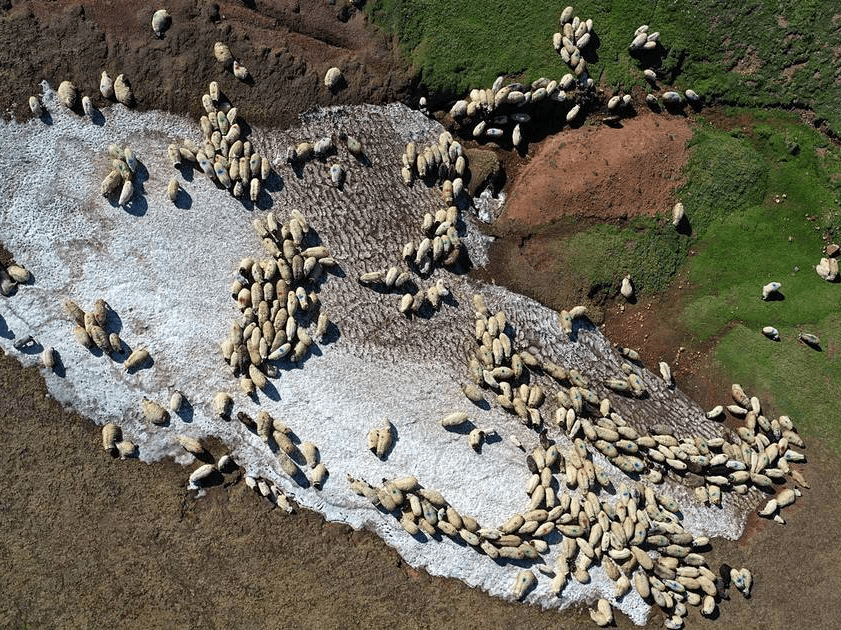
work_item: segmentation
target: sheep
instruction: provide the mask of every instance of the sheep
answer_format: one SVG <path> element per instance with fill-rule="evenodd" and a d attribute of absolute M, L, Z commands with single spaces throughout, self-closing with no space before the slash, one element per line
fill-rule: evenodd
<path fill-rule="evenodd" d="M 324 85 L 331 90 L 335 90 L 339 88 L 343 80 L 343 76 L 341 70 L 336 67 L 331 67 L 324 76 Z"/>

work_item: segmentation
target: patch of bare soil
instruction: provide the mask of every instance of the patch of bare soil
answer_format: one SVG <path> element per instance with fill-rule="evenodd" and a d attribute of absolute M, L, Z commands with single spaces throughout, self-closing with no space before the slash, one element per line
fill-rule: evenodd
<path fill-rule="evenodd" d="M 748 46 L 743 55 L 736 62 L 730 71 L 743 76 L 747 76 L 754 75 L 762 66 L 762 61 L 754 47 Z"/>
<path fill-rule="evenodd" d="M 662 294 L 641 300 L 635 303 L 628 303 L 621 297 L 606 305 L 602 330 L 613 343 L 632 348 L 640 352 L 646 366 L 656 374 L 658 362 L 663 361 L 669 363 L 677 387 L 686 393 L 703 408 L 709 409 L 719 404 L 729 404 L 730 381 L 714 361 L 713 354 L 718 339 L 710 340 L 702 344 L 697 342 L 679 322 L 684 308 L 684 296 L 692 289 L 684 272 L 677 276 L 668 290 Z"/>
<path fill-rule="evenodd" d="M 132 84 L 138 110 L 159 109 L 198 117 L 204 113 L 200 101 L 210 81 L 216 80 L 247 121 L 273 127 L 288 127 L 302 111 L 316 105 L 381 103 L 404 99 L 412 86 L 411 73 L 391 40 L 368 26 L 363 14 L 348 8 L 348 3 L 331 4 L 322 0 L 278 0 L 270 2 L 206 2 L 202 0 L 176 0 L 167 4 L 173 26 L 158 40 L 151 29 L 151 16 L 157 6 L 124 1 L 34 0 L 8 3 L 7 10 L 0 9 L 0 66 L 5 90 L 0 97 L 0 111 L 13 113 L 18 119 L 29 119 L 28 96 L 40 93 L 39 83 L 45 79 L 55 88 L 62 80 L 73 80 L 82 95 L 89 95 L 98 108 L 110 104 L 99 93 L 100 72 L 107 70 L 112 78 L 123 72 Z M 212 55 L 215 41 L 227 42 L 235 58 L 247 66 L 252 78 L 244 83 L 222 68 Z M 347 86 L 333 94 L 322 82 L 326 71 L 331 66 L 341 67 Z"/>
<path fill-rule="evenodd" d="M 689 124 L 683 116 L 661 115 L 641 111 L 638 116 L 623 120 L 622 128 L 594 124 L 568 129 L 541 142 L 511 183 L 503 219 L 531 226 L 549 223 L 563 215 L 613 219 L 655 214 L 669 209 L 674 202 L 673 192 L 682 182 L 682 171 L 687 158 L 686 144 L 692 134 Z"/>
<path fill-rule="evenodd" d="M 808 62 L 804 61 L 799 63 L 794 63 L 786 67 L 782 70 L 782 74 L 787 81 L 791 81 L 795 73 L 806 66 Z"/>

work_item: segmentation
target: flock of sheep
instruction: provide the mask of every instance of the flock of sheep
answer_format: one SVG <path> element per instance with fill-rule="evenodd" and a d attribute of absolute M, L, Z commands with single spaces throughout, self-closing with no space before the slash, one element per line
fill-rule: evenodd
<path fill-rule="evenodd" d="M 462 246 L 459 234 L 461 219 L 459 205 L 464 203 L 464 190 L 463 177 L 467 175 L 467 160 L 460 142 L 455 141 L 450 133 L 445 131 L 440 134 L 438 143 L 428 145 L 419 151 L 414 142 L 409 142 L 401 158 L 403 181 L 410 186 L 416 178 L 428 185 L 436 185 L 440 180 L 442 199 L 447 208 L 440 208 L 434 215 L 430 212 L 425 213 L 421 221 L 420 241 L 409 240 L 404 244 L 401 253 L 403 261 L 384 269 L 365 272 L 358 279 L 361 284 L 373 287 L 403 291 L 398 308 L 403 314 L 418 313 L 427 305 L 436 311 L 450 293 L 442 278 L 424 289 L 419 283 L 431 274 L 439 264 L 449 269 L 457 264 L 462 253 Z"/>
<path fill-rule="evenodd" d="M 317 291 L 325 271 L 336 266 L 336 262 L 323 245 L 306 246 L 305 240 L 311 233 L 311 228 L 302 214 L 295 209 L 287 223 L 278 223 L 273 212 L 268 214 L 265 221 L 255 219 L 255 228 L 271 258 L 259 262 L 246 257 L 240 264 L 239 277 L 232 285 L 231 294 L 236 299 L 242 316 L 232 324 L 228 338 L 221 345 L 222 354 L 236 376 L 240 376 L 240 386 L 245 395 L 254 395 L 255 387 L 265 391 L 268 377 L 277 376 L 275 361 L 288 357 L 295 362 L 302 361 L 315 341 L 323 338 L 330 324 L 327 314 L 322 311 Z M 307 329 L 315 324 L 312 335 Z"/>
<path fill-rule="evenodd" d="M 239 117 L 237 108 L 233 107 L 221 91 L 217 82 L 213 81 L 209 86 L 208 92 L 202 96 L 202 105 L 206 113 L 200 119 L 200 125 L 205 143 L 200 147 L 188 139 L 184 140 L 181 147 L 174 143 L 168 146 L 168 155 L 174 167 L 179 168 L 183 162 L 197 165 L 212 181 L 216 181 L 239 199 L 248 191 L 252 203 L 257 203 L 263 183 L 271 174 L 271 165 L 268 159 L 256 153 L 238 121 Z M 168 195 L 174 203 L 179 189 L 177 180 L 172 178 L 168 188 Z"/>
<path fill-rule="evenodd" d="M 568 6 L 562 11 L 559 22 L 560 31 L 553 34 L 552 45 L 572 72 L 566 73 L 559 81 L 541 77 L 530 84 L 516 82 L 505 84 L 504 76 L 499 76 L 491 87 L 486 89 L 474 89 L 464 98 L 456 101 L 449 110 L 450 117 L 465 134 L 470 133 L 475 140 L 500 142 L 507 137 L 515 148 L 524 147 L 528 125 L 536 115 L 554 116 L 547 104 L 562 104 L 565 122 L 572 123 L 581 118 L 592 104 L 602 105 L 595 97 L 595 84 L 588 72 L 588 64 L 584 54 L 597 43 L 593 20 L 575 17 L 573 6 Z M 660 50 L 660 34 L 656 32 L 649 33 L 649 25 L 642 25 L 636 31 L 629 49 L 632 55 Z M 618 124 L 624 111 L 632 109 L 632 98 L 630 94 L 615 94 L 605 103 L 609 114 L 602 119 L 606 124 Z M 702 99 L 693 89 L 686 89 L 683 96 L 674 90 L 663 91 L 660 97 L 667 107 L 680 108 L 685 100 L 694 106 L 700 105 Z M 654 69 L 647 67 L 642 72 L 653 88 L 657 88 L 658 76 Z M 649 93 L 644 100 L 651 109 L 659 110 L 660 102 L 654 93 Z M 642 57 L 640 63 L 653 61 Z"/>
<path fill-rule="evenodd" d="M 558 364 L 516 346 L 514 328 L 502 309 L 492 313 L 480 294 L 474 298 L 476 349 L 467 366 L 468 379 L 461 387 L 467 399 L 476 405 L 495 404 L 539 434 L 540 445 L 528 452 L 527 508 L 499 524 L 481 524 L 411 475 L 376 484 L 348 477 L 352 489 L 395 517 L 410 535 L 424 539 L 454 538 L 496 560 L 533 563 L 559 596 L 570 578 L 587 584 L 591 568 L 600 565 L 615 584 L 615 599 L 634 589 L 667 613 L 666 628 L 681 628 L 691 605 L 711 616 L 730 584 L 749 597 L 753 579 L 749 570 L 723 566 L 716 576 L 702 554 L 710 542 L 684 529 L 680 507 L 674 499 L 651 488 L 671 477 L 693 488 L 697 502 L 721 506 L 723 492 L 775 494 L 759 510 L 759 515 L 783 522 L 782 509 L 792 504 L 808 484 L 793 464 L 804 461 L 802 441 L 788 416 L 765 417 L 760 401 L 735 384 L 730 391 L 735 404 L 717 406 L 706 417 L 723 420 L 725 411 L 742 424 L 710 440 L 656 424 L 641 432 L 614 410 L 611 398 L 619 396 L 631 401 L 647 397 L 638 354 L 626 348 L 620 373 L 594 381 L 575 367 Z M 316 340 L 322 339 L 331 323 L 321 310 L 318 289 L 323 274 L 337 264 L 324 246 L 306 242 L 313 232 L 303 214 L 293 209 L 287 222 L 279 222 L 273 211 L 253 224 L 270 258 L 242 260 L 231 290 L 240 312 L 220 350 L 246 396 L 267 389 L 281 359 L 302 360 Z M 422 217 L 418 240 L 405 243 L 400 264 L 362 274 L 358 282 L 401 291 L 400 312 L 416 313 L 428 303 L 435 310 L 450 293 L 442 279 L 424 289 L 416 285 L 412 272 L 422 281 L 438 264 L 452 268 L 461 254 L 459 224 L 467 162 L 461 143 L 444 131 L 438 141 L 421 149 L 409 142 L 400 162 L 405 184 L 441 185 L 443 207 Z M 540 79 L 531 84 L 505 84 L 501 76 L 490 89 L 476 89 L 453 105 L 449 113 L 474 139 L 501 139 L 512 122 L 511 143 L 519 148 L 531 116 L 527 109 L 542 101 L 569 102 L 566 121 L 579 117 L 585 96 L 568 98 L 566 90 L 593 88 L 582 53 L 594 41 L 593 20 L 580 20 L 569 6 L 563 12 L 552 45 L 573 71 L 558 81 Z M 171 144 L 167 151 L 174 166 L 192 163 L 239 198 L 248 191 L 254 203 L 272 169 L 268 159 L 255 153 L 237 121 L 238 113 L 213 82 L 201 100 L 206 113 L 200 121 L 205 144 Z M 309 470 L 309 482 L 319 489 L 329 477 L 315 444 L 297 444 L 290 428 L 264 411 L 254 419 L 241 410 L 236 417 L 276 451 L 284 474 L 305 486 L 303 468 Z M 68 300 L 67 305 L 80 344 L 110 355 L 124 350 L 117 331 L 107 332 L 108 305 L 99 299 L 89 313 Z M 111 145 L 112 168 L 100 189 L 107 197 L 122 184 L 119 205 L 129 202 L 137 159 L 130 148 Z M 185 402 L 183 393 L 175 391 L 168 406 L 143 398 L 142 413 L 151 424 L 164 426 Z M 290 147 L 286 158 L 293 165 L 314 157 L 324 159 L 335 150 L 331 137 Z M 136 455 L 136 446 L 122 437 L 120 427 L 110 422 L 102 428 L 103 449 L 124 457 Z M 190 474 L 189 488 L 199 488 L 215 473 L 231 472 L 237 466 L 227 454 L 216 463 L 205 463 Z M 384 459 L 393 445 L 393 427 L 389 422 L 368 432 L 368 448 Z M 114 83 L 103 71 L 101 93 L 129 105 L 133 100 L 130 83 L 121 74 Z M 248 486 L 289 511 L 289 502 L 276 484 L 262 478 L 246 477 Z M 8 295 L 29 278 L 25 268 L 0 266 L 0 293 Z M 223 42 L 216 42 L 213 55 L 243 81 L 249 75 Z M 655 51 L 660 37 L 643 26 L 635 31 L 630 51 Z M 560 329 L 574 342 L 574 320 L 587 316 L 584 306 L 558 313 Z M 521 599 L 540 579 L 527 567 L 517 575 L 512 594 Z M 212 458 L 201 441 L 180 434 L 177 443 L 202 462 Z M 470 411 L 454 411 L 439 420 L 446 430 L 459 430 L 470 423 Z M 611 602 L 601 598 L 589 615 L 600 627 L 613 622 Z M 221 391 L 212 400 L 216 415 L 230 419 L 234 398 Z M 838 261 L 830 255 L 815 268 L 829 282 L 838 276 Z M 141 347 L 124 360 L 127 371 L 150 363 L 149 352 Z M 75 107 L 79 91 L 65 80 L 57 92 L 66 107 Z M 611 475 L 597 463 L 596 452 L 628 477 L 615 489 Z M 153 14 L 153 30 L 160 38 L 172 20 L 163 9 Z M 630 106 L 630 95 L 612 97 L 606 106 L 611 113 Z M 323 82 L 335 90 L 345 81 L 338 68 L 331 68 Z M 478 451 L 487 432 L 471 425 L 469 444 Z M 331 181 L 340 189 L 346 175 L 340 164 L 330 166 Z M 364 154 L 359 140 L 343 136 L 349 152 L 358 158 Z M 541 561 L 553 546 L 560 550 L 552 567 Z M 633 293 L 630 276 L 624 277 L 620 291 L 628 299 Z M 672 210 L 675 226 L 685 219 L 682 203 Z M 55 366 L 55 354 L 49 347 L 42 358 L 47 367 Z M 778 282 L 763 287 L 763 300 L 780 289 Z M 675 91 L 661 95 L 667 104 L 682 101 Z M 167 193 L 174 202 L 179 183 L 172 179 Z M 44 113 L 34 96 L 29 103 L 36 116 Z M 660 374 L 670 384 L 670 368 L 661 362 Z M 83 96 L 83 111 L 92 116 L 91 100 Z M 645 77 L 655 83 L 657 74 L 646 68 Z M 688 101 L 700 100 L 692 90 L 685 91 Z M 790 478 L 796 487 L 776 490 Z"/>
<path fill-rule="evenodd" d="M 486 396 L 540 434 L 540 445 L 527 454 L 526 462 L 533 475 L 525 488 L 530 501 L 524 512 L 516 514 L 492 527 L 462 513 L 436 490 L 425 488 L 412 476 L 389 480 L 378 486 L 349 477 L 352 489 L 395 517 L 409 534 L 424 540 L 452 537 L 499 561 L 534 562 L 539 573 L 551 578 L 550 590 L 559 595 L 570 578 L 582 584 L 589 583 L 591 567 L 600 565 L 615 583 L 615 598 L 620 598 L 632 588 L 667 612 L 667 628 L 681 628 L 689 606 L 699 606 L 704 615 L 712 615 L 730 585 L 749 596 L 753 579 L 750 570 L 723 565 L 718 575 L 708 566 L 702 551 L 709 548 L 709 539 L 694 536 L 682 527 L 681 507 L 667 495 L 651 488 L 671 476 L 694 488 L 696 501 L 721 506 L 723 493 L 747 494 L 754 488 L 773 494 L 789 477 L 798 487 L 809 488 L 802 474 L 791 465 L 806 459 L 795 447 L 804 446 L 789 417 L 766 418 L 757 397 L 749 398 L 737 383 L 730 390 L 735 403 L 725 406 L 728 414 L 745 422 L 733 432 L 723 430 L 720 437 L 679 436 L 669 426 L 653 424 L 646 433 L 637 430 L 612 408 L 611 397 L 618 395 L 630 400 L 646 398 L 637 352 L 622 347 L 623 373 L 594 383 L 577 369 L 560 365 L 513 346 L 516 333 L 503 310 L 491 313 L 480 294 L 474 295 L 476 356 L 469 361 L 469 381 L 461 386 L 468 400 L 480 406 L 486 404 Z M 470 412 L 454 411 L 439 419 L 446 431 L 470 432 L 470 445 L 478 450 L 485 432 L 470 422 Z M 796 487 L 782 489 L 759 510 L 760 515 L 784 522 L 778 511 L 794 502 L 801 491 Z M 540 579 L 528 568 L 518 573 L 512 592 L 521 599 Z M 594 459 L 593 452 L 598 452 L 630 478 L 616 490 L 610 475 Z M 583 306 L 559 313 L 561 328 L 574 340 L 574 320 L 587 315 Z M 610 602 L 601 599 L 591 616 L 598 625 L 608 625 L 613 618 Z M 378 449 L 383 430 L 388 441 L 387 427 L 369 433 L 369 447 Z M 557 544 L 561 549 L 554 566 L 547 566 L 541 559 Z M 564 450 L 562 442 L 549 437 L 559 428 L 573 446 Z M 707 418 L 724 419 L 724 405 L 710 411 Z M 667 364 L 660 364 L 662 378 L 672 380 Z"/>

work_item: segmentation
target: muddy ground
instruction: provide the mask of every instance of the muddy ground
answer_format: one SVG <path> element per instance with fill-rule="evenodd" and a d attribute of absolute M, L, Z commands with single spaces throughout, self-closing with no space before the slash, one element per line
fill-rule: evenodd
<path fill-rule="evenodd" d="M 251 628 L 462 627 L 466 619 L 477 628 L 546 627 L 593 627 L 585 611 L 548 612 L 491 598 L 460 583 L 411 569 L 376 536 L 330 523 L 305 510 L 289 515 L 273 509 L 238 481 L 198 499 L 185 491 L 186 470 L 172 462 L 156 464 L 114 460 L 102 451 L 100 433 L 93 423 L 66 411 L 49 398 L 37 369 L 22 370 L 14 357 L 0 356 L 0 544 L 0 627 L 19 628 L 189 628 L 197 626 Z M 394 42 L 370 32 L 360 15 L 340 1 L 221 2 L 217 6 L 196 0 L 170 3 L 174 24 L 163 40 L 155 39 L 149 26 L 151 11 L 128 2 L 0 1 L 0 74 L 4 87 L 0 110 L 21 119 L 30 115 L 25 101 L 45 78 L 53 85 L 70 78 L 101 107 L 99 72 L 124 73 L 131 79 L 140 109 L 157 108 L 199 116 L 200 96 L 214 78 L 254 123 L 284 127 L 312 104 L 383 102 L 412 98 L 412 74 L 397 56 Z M 788 526 L 750 520 L 748 536 L 737 542 L 715 541 L 710 560 L 751 567 L 757 579 L 750 602 L 737 595 L 722 604 L 722 617 L 710 623 L 692 612 L 689 628 L 834 628 L 830 615 L 841 608 L 841 554 L 836 539 L 841 521 L 841 493 L 836 485 L 839 459 L 816 444 L 808 444 L 809 463 L 804 472 L 814 488 L 786 512 Z M 678 314 L 682 284 L 679 279 L 667 295 L 631 306 L 603 305 L 606 334 L 614 341 L 640 349 L 648 365 L 662 359 L 673 364 L 678 385 L 705 406 L 723 401 L 730 383 L 711 360 L 710 347 L 695 347 L 667 313 Z M 637 162 L 621 161 L 615 152 L 608 156 L 591 155 L 593 169 L 622 168 L 607 193 L 616 200 L 651 195 L 666 204 L 670 192 L 655 178 L 638 178 Z M 242 83 L 221 71 L 210 53 L 215 40 L 224 39 L 251 71 L 255 83 Z M 509 278 L 511 288 L 538 297 L 556 289 L 563 279 L 523 275 Z M 555 139 L 531 147 L 519 166 L 539 170 L 542 157 L 561 148 Z M 342 66 L 349 86 L 333 95 L 321 83 L 330 65 Z M 502 255 L 488 273 L 499 276 L 512 261 Z M 662 616 L 655 612 L 649 627 L 662 627 Z M 506 251 L 515 252 L 521 245 L 515 238 Z M 625 618 L 617 619 L 619 628 L 632 627 Z M 572 296 L 582 288 L 561 287 Z"/>

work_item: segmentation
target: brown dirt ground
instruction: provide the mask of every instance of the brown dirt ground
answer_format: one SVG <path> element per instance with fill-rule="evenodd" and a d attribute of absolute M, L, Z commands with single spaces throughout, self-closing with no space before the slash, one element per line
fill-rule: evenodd
<path fill-rule="evenodd" d="M 467 619 L 478 628 L 547 627 L 593 627 L 585 611 L 550 612 L 493 599 L 458 582 L 413 570 L 373 534 L 330 523 L 305 510 L 290 516 L 272 509 L 241 483 L 237 472 L 199 501 L 184 490 L 187 470 L 171 462 L 153 464 L 113 460 L 101 450 L 99 429 L 92 423 L 66 411 L 49 398 L 39 373 L 0 353 L 0 556 L 0 628 L 191 628 L 196 626 L 250 628 L 456 628 Z M 124 1 L 0 1 L 0 107 L 20 119 L 30 116 L 26 102 L 43 78 L 54 86 L 69 77 L 101 107 L 97 81 L 102 68 L 131 78 L 140 109 L 156 108 L 199 116 L 200 96 L 215 78 L 251 122 L 284 127 L 312 104 L 379 102 L 405 98 L 414 84 L 393 43 L 369 32 L 361 16 L 350 11 L 346 23 L 337 18 L 347 3 L 316 0 L 220 3 L 219 20 L 212 19 L 212 4 L 193 0 L 169 3 L 175 24 L 163 40 L 155 40 L 148 25 L 152 9 Z M 841 496 L 836 484 L 838 457 L 810 443 L 807 476 L 814 486 L 787 514 L 788 526 L 751 522 L 750 535 L 737 542 L 716 541 L 709 559 L 752 567 L 757 577 L 754 599 L 725 601 L 721 619 L 707 622 L 693 612 L 689 628 L 830 628 L 832 612 L 841 609 L 840 552 L 836 539 L 841 521 Z M 615 341 L 639 348 L 649 364 L 662 358 L 674 364 L 678 384 L 706 406 L 720 400 L 729 383 L 709 358 L 709 348 L 693 347 L 667 314 L 681 292 L 677 289 L 653 303 L 643 302 L 622 310 L 608 304 L 605 331 Z M 255 84 L 242 83 L 221 72 L 209 51 L 216 39 L 226 40 L 255 76 Z M 534 296 L 549 295 L 559 283 L 572 295 L 581 290 L 573 279 L 531 277 L 509 285 Z M 320 81 L 330 64 L 344 68 L 349 87 L 332 96 Z M 604 185 L 607 203 L 590 204 L 579 188 L 577 203 L 582 208 L 613 208 L 622 196 L 618 180 Z M 637 196 L 662 195 L 668 207 L 667 180 L 648 179 Z M 606 171 L 591 155 L 584 180 Z M 522 244 L 517 234 L 503 240 L 515 250 Z M 673 168 L 652 154 L 650 165 Z M 662 617 L 655 614 L 648 627 L 662 627 Z M 602 131 L 573 130 L 583 139 Z M 678 364 L 674 359 L 679 346 L 687 347 Z M 610 168 L 626 168 L 615 155 Z M 618 628 L 634 627 L 620 615 Z M 0 261 L 9 261 L 0 244 Z M 495 259 L 497 271 L 507 258 Z"/>
<path fill-rule="evenodd" d="M 686 144 L 693 132 L 684 117 L 660 115 L 641 110 L 639 115 L 624 120 L 622 129 L 598 124 L 567 129 L 540 142 L 511 182 L 503 220 L 534 226 L 549 223 L 563 215 L 612 219 L 622 219 L 642 215 L 653 215 L 668 209 L 674 204 L 673 191 L 682 184 L 682 173 L 687 157 Z"/>
<path fill-rule="evenodd" d="M 406 98 L 412 85 L 411 73 L 391 40 L 367 27 L 363 14 L 347 8 L 348 2 L 329 3 L 322 0 L 277 0 L 270 2 L 206 2 L 202 0 L 175 0 L 166 4 L 173 24 L 162 40 L 156 38 L 150 26 L 154 6 L 121 0 L 35 0 L 12 2 L 0 1 L 0 79 L 4 87 L 2 112 L 11 112 L 19 119 L 29 119 L 28 96 L 40 93 L 40 82 L 45 79 L 55 88 L 65 79 L 70 80 L 100 108 L 109 104 L 99 93 L 100 74 L 105 68 L 112 78 L 123 72 L 132 84 L 138 110 L 158 109 L 201 116 L 201 96 L 215 79 L 248 122 L 284 128 L 291 124 L 299 113 L 315 105 L 382 103 Z M 212 53 L 214 41 L 225 41 L 236 58 L 246 65 L 254 80 L 241 82 L 217 63 Z M 327 68 L 336 65 L 342 69 L 348 86 L 333 95 L 322 83 Z M 341 12 L 347 12 L 346 22 L 338 18 Z"/>
<path fill-rule="evenodd" d="M 604 321 L 604 305 L 592 303 L 586 278 L 567 266 L 562 268 L 564 239 L 597 223 L 609 222 L 624 225 L 631 217 L 669 212 L 675 202 L 674 191 L 683 183 L 682 172 L 688 156 L 686 145 L 693 132 L 687 117 L 666 112 L 656 114 L 642 106 L 632 118 L 623 119 L 621 129 L 598 123 L 568 128 L 529 145 L 528 152 L 522 156 L 514 152 L 499 152 L 507 178 L 505 206 L 500 218 L 486 230 L 497 238 L 490 249 L 490 268 L 475 271 L 477 277 L 502 284 L 527 295 L 557 310 L 579 303 L 588 303 L 590 319 L 599 325 Z"/>

